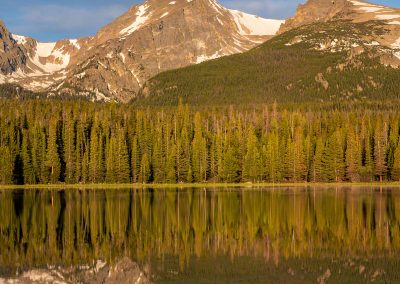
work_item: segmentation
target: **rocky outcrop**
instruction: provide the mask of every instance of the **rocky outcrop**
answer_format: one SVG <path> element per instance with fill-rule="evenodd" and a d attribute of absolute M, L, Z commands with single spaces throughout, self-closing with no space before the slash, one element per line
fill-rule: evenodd
<path fill-rule="evenodd" d="M 317 22 L 325 22 L 333 20 L 347 20 L 355 22 L 380 21 L 385 25 L 400 25 L 400 9 L 398 9 L 370 3 L 360 0 L 310 0 L 298 6 L 295 16 L 286 20 L 284 24 L 279 28 L 278 34 L 280 34 L 303 25 L 305 25 Z"/>
<path fill-rule="evenodd" d="M 355 33 L 350 31 L 345 36 L 341 35 L 341 41 L 337 34 L 331 33 L 320 39 L 317 50 L 324 51 L 335 52 L 347 50 L 358 53 L 361 45 L 365 49 L 374 50 L 375 57 L 379 57 L 381 63 L 395 68 L 399 68 L 400 50 L 400 9 L 391 8 L 382 5 L 378 5 L 358 0 L 309 0 L 305 5 L 299 5 L 295 16 L 287 20 L 279 29 L 278 35 L 298 27 L 314 23 L 333 21 L 346 21 L 354 23 L 365 23 L 365 31 L 357 34 L 357 38 L 355 40 Z M 295 38 L 293 41 L 286 44 L 293 45 Z M 348 45 L 341 48 L 339 44 Z M 307 34 L 303 36 L 307 39 Z M 300 42 L 305 41 L 302 38 Z"/>
<path fill-rule="evenodd" d="M 10 33 L 7 29 L 2 21 L 0 21 L 0 72 L 7 75 L 17 71 L 19 68 L 23 67 L 26 63 L 26 55 L 24 51 L 13 38 Z"/>
<path fill-rule="evenodd" d="M 347 0 L 309 0 L 304 4 L 300 4 L 297 9 L 296 13 L 294 17 L 288 19 L 280 28 L 278 33 L 280 34 L 303 25 L 309 24 L 320 21 L 325 22 L 333 19 L 336 17 L 346 17 L 345 13 L 348 12 L 348 8 L 352 6 L 352 3 Z"/>

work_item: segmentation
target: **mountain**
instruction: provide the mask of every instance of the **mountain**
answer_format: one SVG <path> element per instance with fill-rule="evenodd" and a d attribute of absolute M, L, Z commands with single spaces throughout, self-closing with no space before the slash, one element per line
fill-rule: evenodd
<path fill-rule="evenodd" d="M 300 5 L 295 16 L 282 25 L 277 35 L 265 43 L 245 53 L 230 56 L 177 70 L 162 73 L 149 80 L 142 89 L 141 94 L 133 103 L 148 105 L 175 105 L 181 97 L 187 103 L 212 105 L 221 104 L 254 104 L 278 101 L 287 103 L 332 101 L 363 101 L 371 99 L 387 100 L 400 98 L 398 84 L 400 77 L 400 10 L 360 1 L 336 0 L 309 0 L 306 4 Z"/>
<path fill-rule="evenodd" d="M 33 91 L 48 92 L 53 95 L 75 95 L 88 96 L 100 100 L 114 100 L 126 102 L 136 97 L 145 82 L 155 75 L 168 70 L 179 68 L 228 55 L 244 52 L 260 44 L 275 35 L 283 21 L 277 20 L 269 20 L 222 7 L 214 0 L 148 0 L 141 5 L 136 5 L 113 22 L 99 30 L 95 36 L 72 40 L 64 40 L 52 43 L 41 43 L 31 38 L 10 34 L 2 23 L 0 32 L 7 48 L 0 54 L 0 83 L 15 83 Z"/>

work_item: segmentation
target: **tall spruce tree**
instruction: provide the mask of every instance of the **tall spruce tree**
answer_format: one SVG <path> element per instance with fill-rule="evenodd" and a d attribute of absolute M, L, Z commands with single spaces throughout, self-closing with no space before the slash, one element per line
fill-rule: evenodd
<path fill-rule="evenodd" d="M 206 181 L 207 177 L 207 149 L 206 140 L 203 135 L 201 116 L 199 112 L 196 112 L 194 120 L 194 137 L 192 143 L 192 163 L 193 175 L 194 181 L 199 182 Z"/>
<path fill-rule="evenodd" d="M 346 140 L 347 144 L 346 147 L 346 155 L 345 159 L 346 163 L 346 177 L 349 181 L 354 182 L 360 181 L 361 176 L 360 175 L 360 169 L 362 161 L 362 151 L 360 137 L 356 133 L 355 129 L 352 126 L 348 131 Z"/>
<path fill-rule="evenodd" d="M 58 151 L 57 138 L 57 123 L 58 123 L 56 119 L 52 119 L 49 123 L 49 126 L 48 141 L 46 159 L 46 163 L 49 179 L 50 182 L 54 184 L 55 183 L 59 182 L 60 177 L 61 165 L 60 159 Z"/>
<path fill-rule="evenodd" d="M 250 127 L 247 134 L 246 153 L 244 158 L 243 173 L 243 179 L 246 181 L 260 181 L 260 178 L 262 175 L 261 155 L 258 146 L 258 140 L 253 127 Z"/>
<path fill-rule="evenodd" d="M 383 124 L 379 121 L 378 121 L 375 132 L 374 141 L 374 151 L 375 171 L 375 175 L 379 177 L 380 182 L 382 182 L 385 175 L 387 173 L 386 154 L 387 136 L 386 138 L 387 133 L 387 129 L 386 124 Z"/>
<path fill-rule="evenodd" d="M 400 143 L 399 143 L 396 148 L 395 152 L 394 153 L 394 160 L 392 173 L 392 177 L 394 181 L 400 182 Z"/>

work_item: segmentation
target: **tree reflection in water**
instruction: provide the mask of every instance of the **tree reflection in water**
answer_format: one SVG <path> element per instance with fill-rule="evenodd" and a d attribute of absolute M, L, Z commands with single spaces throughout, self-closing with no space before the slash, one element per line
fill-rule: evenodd
<path fill-rule="evenodd" d="M 26 267 L 50 264 L 75 264 L 90 263 L 100 258 L 110 262 L 125 255 L 143 263 L 152 258 L 174 257 L 179 259 L 180 269 L 184 270 L 190 259 L 194 257 L 212 257 L 229 256 L 233 262 L 238 257 L 259 257 L 277 264 L 283 259 L 300 258 L 355 256 L 394 256 L 400 251 L 400 196 L 394 189 L 379 193 L 379 188 L 362 188 L 316 189 L 312 188 L 248 190 L 249 189 L 186 189 L 76 190 L 55 191 L 45 190 L 0 190 L 0 266 L 5 267 L 21 266 Z"/>

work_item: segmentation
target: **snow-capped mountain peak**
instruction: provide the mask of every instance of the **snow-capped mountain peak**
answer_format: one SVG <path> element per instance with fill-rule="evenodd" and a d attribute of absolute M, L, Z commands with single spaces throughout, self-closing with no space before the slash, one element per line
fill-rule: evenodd
<path fill-rule="evenodd" d="M 77 90 L 79 94 L 93 94 L 98 98 L 111 97 L 124 102 L 135 96 L 148 79 L 161 72 L 248 50 L 268 39 L 275 34 L 284 20 L 270 20 L 238 11 L 227 9 L 214 0 L 148 0 L 142 4 L 133 6 L 125 13 L 101 29 L 92 37 L 59 41 L 50 43 L 43 43 L 24 36 L 12 35 L 13 41 L 21 54 L 21 64 L 7 69 L 11 75 L 0 75 L 0 83 L 5 82 L 17 83 L 36 91 L 50 91 L 71 94 Z M 73 86 L 74 90 L 65 86 Z"/>

